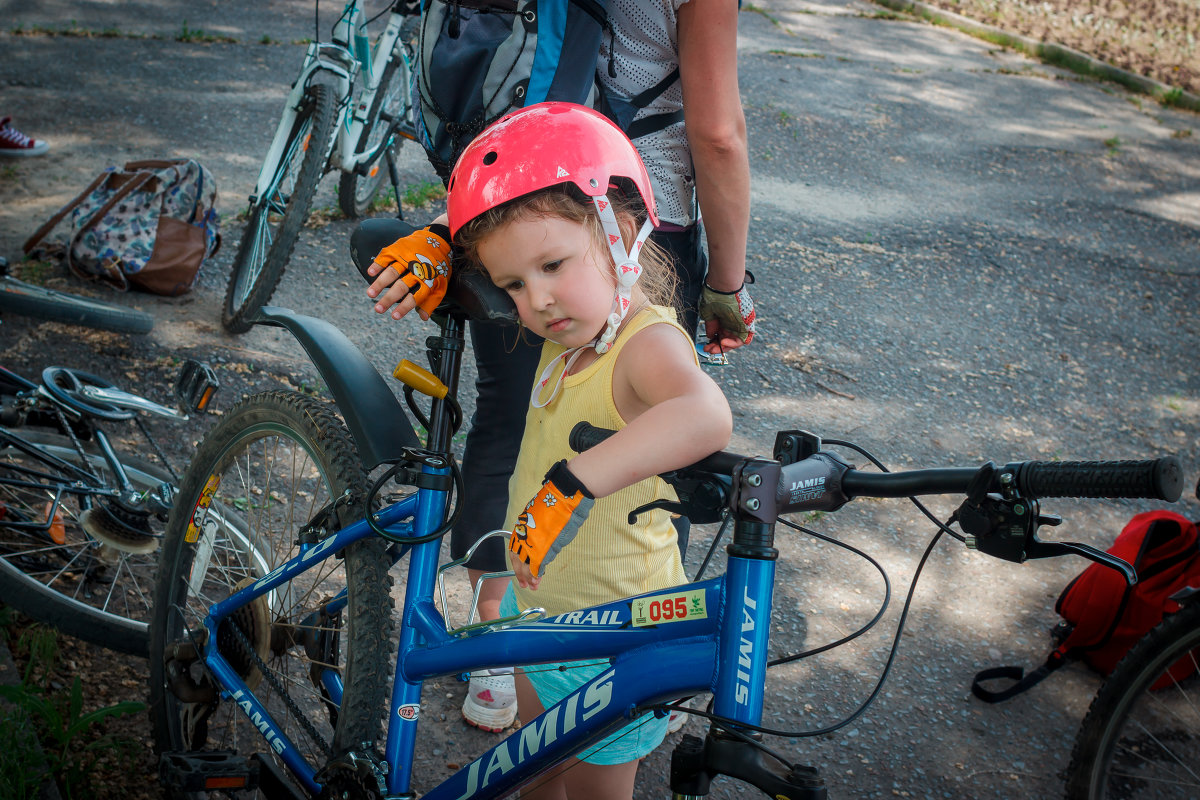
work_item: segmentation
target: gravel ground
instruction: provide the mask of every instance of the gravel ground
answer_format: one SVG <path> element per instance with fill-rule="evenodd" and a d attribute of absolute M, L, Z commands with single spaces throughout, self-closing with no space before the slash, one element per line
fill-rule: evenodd
<path fill-rule="evenodd" d="M 750 262 L 762 321 L 759 338 L 716 375 L 736 412 L 735 450 L 767 453 L 778 429 L 799 428 L 861 443 L 893 468 L 977 464 L 983 460 L 1133 458 L 1178 453 L 1192 481 L 1200 474 L 1200 382 L 1196 376 L 1200 151 L 1190 133 L 1197 120 L 940 28 L 878 17 L 876 8 L 851 0 L 774 0 L 744 7 L 739 31 L 740 77 L 750 131 L 754 194 Z M 281 386 L 320 387 L 318 378 L 283 332 L 262 329 L 234 339 L 220 332 L 218 307 L 241 224 L 237 219 L 300 54 L 291 42 L 311 32 L 311 4 L 279 0 L 252 5 L 206 2 L 131 3 L 113 13 L 102 2 L 0 2 L 0 9 L 27 28 L 75 19 L 78 29 L 126 32 L 113 38 L 0 35 L 9 57 L 0 67 L 5 109 L 22 128 L 55 144 L 50 156 L 0 168 L 0 252 L 14 258 L 24 237 L 106 164 L 157 154 L 195 154 L 215 172 L 221 187 L 227 245 L 187 298 L 116 297 L 154 312 L 159 323 L 149 336 L 130 340 L 6 317 L 0 331 L 5 364 L 28 372 L 49 363 L 88 366 L 160 398 L 167 392 L 168 357 L 194 354 L 213 361 L 226 383 L 221 409 L 245 392 Z M 834 797 L 1048 797 L 1058 793 L 1074 733 L 1099 679 L 1081 667 L 1065 668 L 1036 690 L 1000 706 L 985 706 L 968 696 L 973 672 L 997 664 L 1037 664 L 1046 655 L 1056 593 L 1084 564 L 1075 558 L 1012 566 L 943 542 L 934 550 L 917 589 L 890 679 L 869 711 L 832 735 L 774 743 L 790 757 L 822 768 Z M 888 658 L 904 597 L 933 527 L 902 501 L 863 501 L 806 523 L 873 554 L 890 575 L 892 604 L 878 628 L 850 645 L 769 674 L 767 722 L 792 731 L 819 728 L 846 717 L 870 694 Z M 885 594 L 880 576 L 858 558 L 807 536 L 781 530 L 773 655 L 833 640 L 869 621 Z M 337 220 L 306 230 L 274 302 L 324 316 L 346 331 L 380 369 L 419 352 L 427 327 L 373 319 L 344 248 L 353 223 Z M 428 688 L 419 776 L 430 783 L 483 748 L 491 738 L 458 721 L 463 687 L 447 679 Z M 1068 519 L 1046 537 L 1106 546 L 1129 516 L 1156 503 L 1055 501 L 1043 507 Z M 111 699 L 143 698 L 144 666 L 68 640 L 64 656 Z M 94 797 L 155 798 L 149 758 L 127 760 L 94 782 Z M 638 799 L 664 795 L 669 748 L 659 748 L 640 771 Z M 401 168 L 408 185 L 434 179 L 420 154 L 406 148 Z M 207 423 L 201 420 L 168 436 L 182 459 Z M 181 21 L 232 42 L 175 42 Z M 137 717 L 123 729 L 148 751 L 148 724 Z M 326 178 L 318 204 L 331 208 L 334 179 Z M 714 796 L 741 796 L 732 783 L 717 783 Z M 701 531 L 689 556 L 696 565 L 707 542 Z M 89 62 L 107 66 L 103 76 L 78 69 Z M 1196 518 L 1200 507 L 1191 499 L 1179 510 Z M 954 505 L 930 502 L 943 518 Z"/>

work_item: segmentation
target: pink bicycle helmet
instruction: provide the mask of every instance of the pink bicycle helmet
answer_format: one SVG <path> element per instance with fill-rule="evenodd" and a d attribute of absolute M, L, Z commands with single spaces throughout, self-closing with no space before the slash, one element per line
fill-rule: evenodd
<path fill-rule="evenodd" d="M 645 166 L 631 141 L 611 120 L 593 109 L 567 102 L 543 102 L 507 114 L 480 133 L 465 149 L 453 169 L 448 186 L 448 214 L 451 237 L 471 219 L 507 201 L 555 185 L 570 182 L 591 199 L 605 196 L 614 177 L 630 179 L 643 200 L 653 226 L 658 225 L 654 195 Z"/>

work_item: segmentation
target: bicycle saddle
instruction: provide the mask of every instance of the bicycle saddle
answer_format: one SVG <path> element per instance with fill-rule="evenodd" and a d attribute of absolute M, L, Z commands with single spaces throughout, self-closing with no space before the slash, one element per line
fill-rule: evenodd
<path fill-rule="evenodd" d="M 518 323 L 518 316 L 514 305 L 508 295 L 496 286 L 481 271 L 453 268 L 445 300 L 438 308 L 438 313 L 458 313 L 476 321 L 487 321 L 514 325 Z M 369 284 L 375 279 L 368 276 L 366 270 L 381 249 L 418 229 L 404 220 L 384 218 L 366 219 L 351 234 L 350 253 L 355 266 Z"/>

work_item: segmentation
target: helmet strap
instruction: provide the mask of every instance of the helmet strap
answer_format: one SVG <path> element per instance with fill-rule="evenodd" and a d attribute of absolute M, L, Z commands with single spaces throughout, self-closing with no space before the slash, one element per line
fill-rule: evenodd
<path fill-rule="evenodd" d="M 647 218 L 634 241 L 630 251 L 625 250 L 620 229 L 607 195 L 592 198 L 602 225 L 615 268 L 616 286 L 615 295 L 605 329 L 599 337 L 586 345 L 569 349 L 547 364 L 533 387 L 531 394 L 531 406 L 541 408 L 551 403 L 558 394 L 565 378 L 577 360 L 588 347 L 593 347 L 599 356 L 608 352 L 616 338 L 617 333 L 629 310 L 632 303 L 631 291 L 641 274 L 642 269 L 638 261 L 642 245 L 653 230 L 653 223 Z M 542 398 L 560 362 L 565 362 L 556 379 L 548 397 Z"/>
<path fill-rule="evenodd" d="M 648 219 L 643 224 L 629 251 L 625 250 L 620 228 L 607 195 L 592 198 L 602 225 L 614 264 L 616 283 L 615 296 L 605 329 L 593 346 L 598 354 L 604 354 L 610 349 L 619 328 L 627 314 L 631 304 L 631 291 L 641 274 L 642 268 L 638 261 L 643 243 L 653 230 L 653 223 Z"/>

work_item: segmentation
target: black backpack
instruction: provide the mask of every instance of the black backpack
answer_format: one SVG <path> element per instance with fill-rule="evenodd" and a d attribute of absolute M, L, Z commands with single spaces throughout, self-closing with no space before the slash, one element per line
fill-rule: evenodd
<path fill-rule="evenodd" d="M 632 138 L 658 130 L 682 118 L 682 111 L 658 115 L 633 123 L 633 116 L 668 88 L 679 77 L 677 69 L 663 81 L 633 98 L 621 98 L 604 91 L 597 80 L 596 63 L 603 35 L 612 35 L 604 0 L 480 0 L 464 3 L 447 0 L 423 1 L 414 92 L 418 136 L 432 165 L 445 183 L 462 149 L 481 131 L 508 111 L 545 101 L 566 101 L 596 107 L 611 118 Z M 610 60 L 609 73 L 616 75 Z"/>

